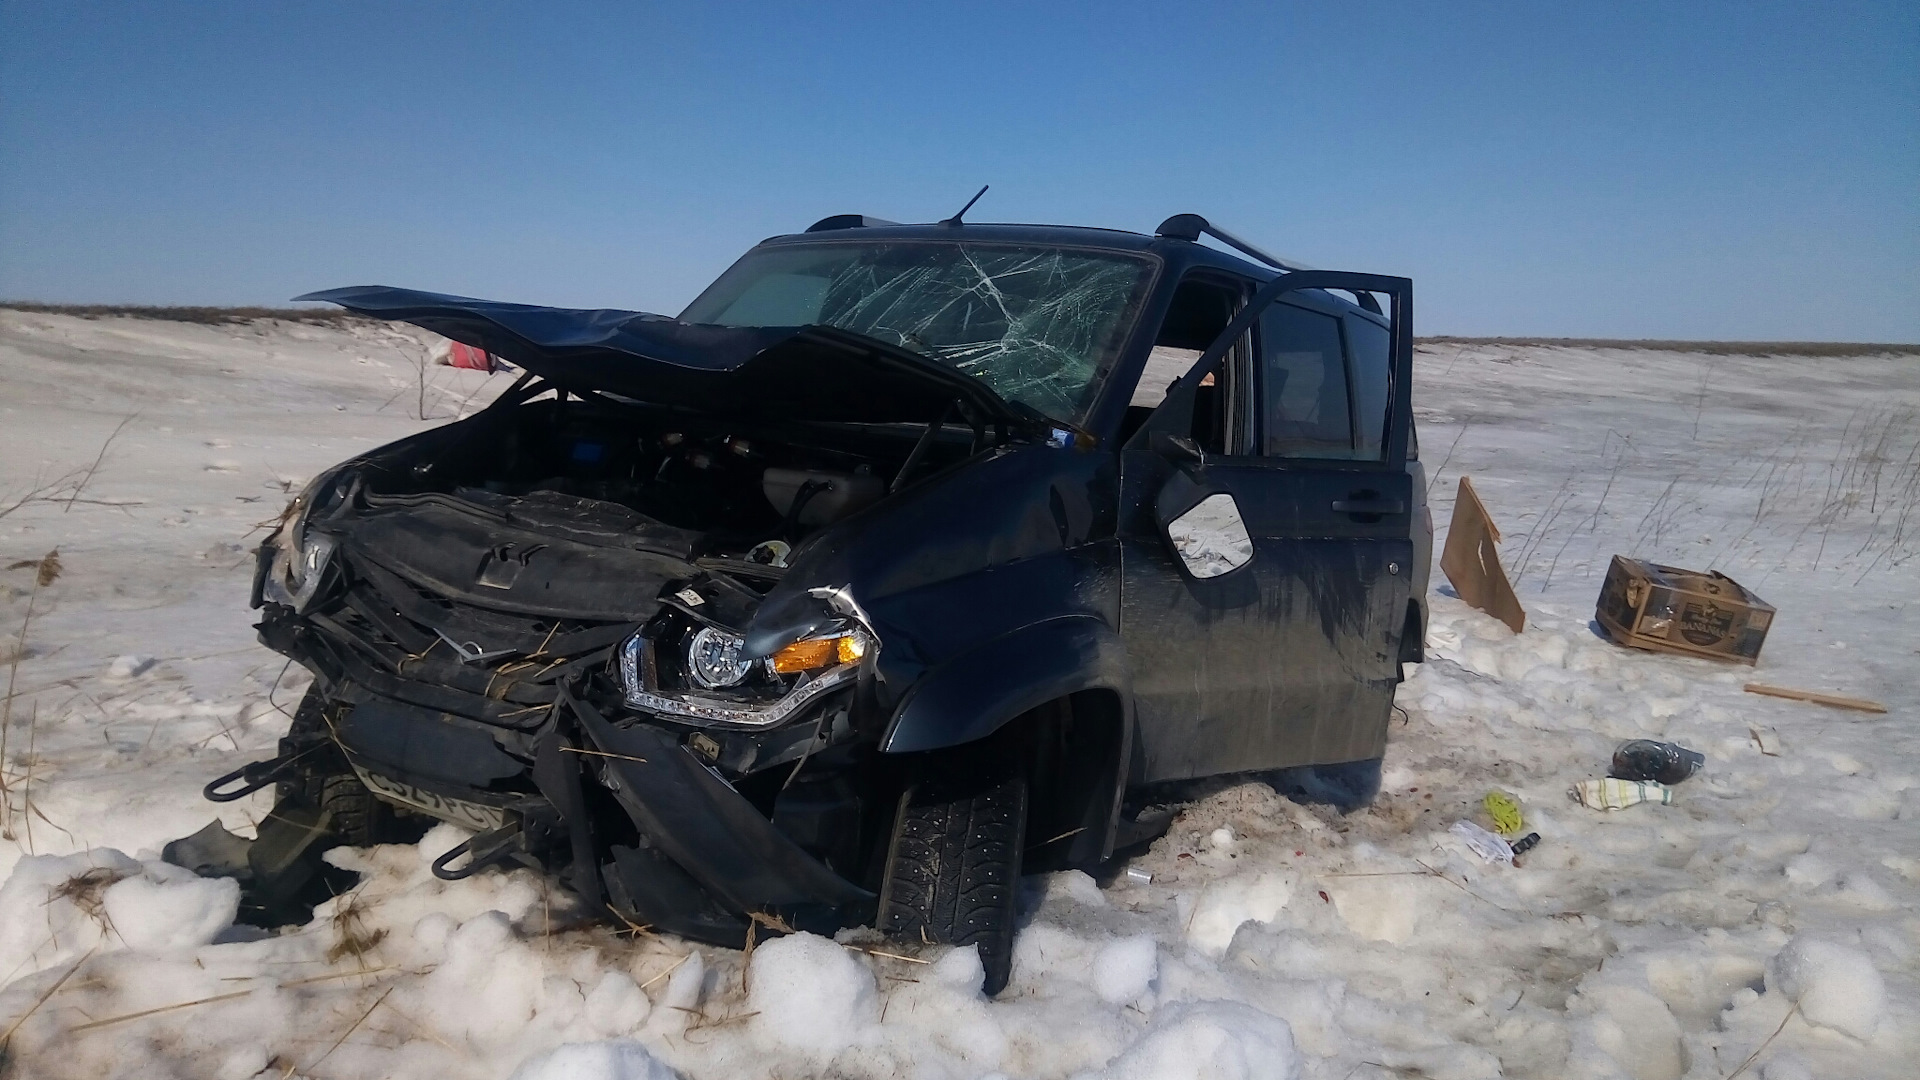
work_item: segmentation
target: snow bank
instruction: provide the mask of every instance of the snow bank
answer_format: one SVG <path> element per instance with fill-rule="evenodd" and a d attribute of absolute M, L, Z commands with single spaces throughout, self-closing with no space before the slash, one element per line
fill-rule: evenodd
<path fill-rule="evenodd" d="M 1166 1009 L 1156 1018 L 1142 1038 L 1101 1071 L 1079 1074 L 1080 1080 L 1295 1080 L 1301 1066 L 1287 1022 L 1236 1002 L 1213 1001 L 1185 1003 Z"/>
<path fill-rule="evenodd" d="M 512 1074 L 512 1080 L 677 1080 L 677 1073 L 653 1057 L 642 1043 L 624 1039 L 590 1043 L 573 1043 L 565 1044 L 525 1063 Z"/>
<path fill-rule="evenodd" d="M 759 945 L 748 968 L 750 984 L 746 1007 L 755 1014 L 751 1022 L 754 1032 L 778 1047 L 828 1055 L 862 1041 L 878 1018 L 879 1007 L 873 974 L 836 941 L 800 932 Z"/>
<path fill-rule="evenodd" d="M 239 889 L 236 881 L 200 879 L 189 871 L 155 860 L 142 863 L 114 850 L 102 848 L 68 856 L 28 856 L 18 862 L 0 890 L 0 970 L 14 978 L 66 963 L 101 949 L 128 948 L 157 952 L 190 950 L 209 943 L 232 924 L 238 909 Z"/>
<path fill-rule="evenodd" d="M 0 1029 L 18 1022 L 8 1067 L 41 1078 L 292 1075 L 490 1080 L 559 1075 L 742 1080 L 1285 1076 L 1300 1080 L 1723 1077 L 1765 1045 L 1744 1077 L 1904 1079 L 1920 1051 L 1920 688 L 1908 677 L 1920 584 L 1899 498 L 1920 430 L 1920 373 L 1909 360 L 1788 360 L 1563 349 L 1447 346 L 1420 353 L 1418 405 L 1437 523 L 1446 523 L 1455 477 L 1470 472 L 1506 537 L 1501 551 L 1530 619 L 1519 635 L 1437 590 L 1425 663 L 1400 686 L 1378 803 L 1348 816 L 1288 803 L 1262 784 L 1226 785 L 1192 804 L 1134 865 L 1152 879 L 1064 873 L 1024 881 L 1012 985 L 989 1002 L 976 952 L 885 942 L 867 932 L 762 941 L 745 971 L 741 952 L 591 924 L 555 884 L 520 869 L 440 882 L 428 865 L 465 835 L 439 828 L 420 844 L 332 852 L 362 883 L 283 934 L 233 927 L 231 890 L 152 861 L 160 845 L 219 817 L 243 836 L 269 807 L 267 794 L 215 807 L 197 794 L 208 779 L 271 753 L 305 680 L 255 643 L 245 602 L 254 525 L 278 513 L 302 479 L 358 451 L 422 429 L 408 344 L 371 327 L 192 327 L 0 312 L 0 496 L 92 459 L 119 418 L 138 411 L 77 506 L 26 506 L 0 521 L 0 567 L 59 546 L 66 573 L 38 595 L 4 766 L 12 800 L 0 852 Z M 1588 625 L 1600 579 L 1613 552 L 1727 572 L 1780 608 L 1759 672 L 1615 648 Z M 1599 775 L 1622 738 L 1674 739 L 1710 758 L 1670 804 L 1599 814 L 1566 801 L 1568 786 Z M 1513 793 L 1540 842 L 1519 867 L 1485 864 L 1448 830 L 1495 788 Z M 1745 678 L 1883 699 L 1888 716 L 1858 716 L 1742 693 Z M 449 416 L 481 379 L 438 368 L 429 411 Z M 20 626 L 30 578 L 0 572 L 0 629 Z"/>
<path fill-rule="evenodd" d="M 1859 1039 L 1870 1040 L 1875 1034 L 1888 1007 L 1885 984 L 1866 952 L 1843 944 L 1800 935 L 1769 960 L 1765 971 L 1768 992 L 1777 991 L 1799 1006 L 1799 1012 L 1808 1022 L 1840 1031 Z"/>

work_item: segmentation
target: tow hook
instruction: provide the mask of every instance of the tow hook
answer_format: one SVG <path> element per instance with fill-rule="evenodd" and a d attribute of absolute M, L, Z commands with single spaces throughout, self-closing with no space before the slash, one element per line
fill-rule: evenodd
<path fill-rule="evenodd" d="M 462 880 L 484 869 L 513 857 L 521 848 L 516 842 L 523 831 L 519 822 L 513 822 L 501 828 L 472 837 L 444 853 L 432 863 L 431 870 L 436 877 L 448 881 Z M 470 854 L 471 858 L 464 866 L 454 869 L 449 865 L 462 856 Z"/>
<path fill-rule="evenodd" d="M 294 757 L 280 757 L 274 759 L 249 763 L 211 782 L 203 788 L 203 796 L 206 800 L 222 803 L 234 801 L 249 795 L 290 774 Z M 245 786 L 232 790 L 220 790 L 236 781 L 244 781 Z"/>

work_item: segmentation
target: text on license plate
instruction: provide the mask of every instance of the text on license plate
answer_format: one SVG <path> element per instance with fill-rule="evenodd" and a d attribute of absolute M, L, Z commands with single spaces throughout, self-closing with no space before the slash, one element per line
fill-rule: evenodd
<path fill-rule="evenodd" d="M 378 797 L 447 822 L 478 832 L 487 832 L 502 828 L 506 825 L 505 811 L 500 808 L 440 795 L 367 770 L 355 764 L 355 770 L 362 782 Z"/>

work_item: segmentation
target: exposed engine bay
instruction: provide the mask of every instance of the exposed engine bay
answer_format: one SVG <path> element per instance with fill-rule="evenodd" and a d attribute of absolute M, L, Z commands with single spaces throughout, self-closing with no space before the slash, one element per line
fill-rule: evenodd
<path fill-rule="evenodd" d="M 483 417 L 463 437 L 401 475 L 388 474 L 369 484 L 369 494 L 390 495 L 438 491 L 494 508 L 518 507 L 528 515 L 589 522 L 601 502 L 608 526 L 628 526 L 638 520 L 613 508 L 624 508 L 656 525 L 705 536 L 701 551 L 743 552 L 764 541 L 798 542 L 808 532 L 839 520 L 879 500 L 900 473 L 923 431 L 899 426 L 861 431 L 848 425 L 784 431 L 754 430 L 595 395 L 591 401 L 560 394 Z M 924 470 L 934 460 L 915 461 Z"/>
<path fill-rule="evenodd" d="M 677 783 L 732 787 L 751 817 L 728 830 L 765 848 L 755 858 L 863 877 L 877 830 L 876 802 L 858 798 L 849 778 L 872 747 L 858 744 L 847 697 L 877 641 L 855 618 L 834 615 L 832 597 L 813 603 L 828 622 L 764 657 L 743 657 L 744 633 L 755 612 L 811 537 L 976 452 L 980 432 L 934 424 L 746 423 L 525 381 L 483 413 L 347 462 L 315 479 L 262 549 L 256 592 L 262 640 L 315 674 L 313 700 L 282 744 L 279 758 L 210 784 L 209 798 L 224 799 L 276 782 L 290 804 L 334 814 L 302 823 L 299 812 L 266 829 L 247 861 L 275 860 L 352 821 L 358 843 L 398 837 L 442 819 L 483 834 L 435 872 L 459 877 L 503 860 L 574 865 L 571 875 L 596 875 L 631 918 L 678 907 L 689 913 L 682 930 L 730 939 L 737 927 L 705 907 L 632 893 L 675 872 L 625 827 L 594 839 L 601 852 L 573 851 L 566 820 L 627 821 L 617 810 L 565 813 L 568 785 L 541 781 L 558 746 L 581 742 L 587 716 L 604 717 L 599 744 L 660 737 L 696 771 Z M 265 922 L 296 916 L 324 879 L 249 868 L 271 890 L 248 892 Z M 328 772 L 357 777 L 355 808 L 328 810 L 328 792 L 298 786 Z M 568 759 L 602 780 L 584 791 L 657 790 L 667 779 L 623 782 L 594 757 Z M 811 889 L 857 903 L 859 890 L 843 881 Z M 632 726 L 637 715 L 664 727 L 644 732 Z"/>

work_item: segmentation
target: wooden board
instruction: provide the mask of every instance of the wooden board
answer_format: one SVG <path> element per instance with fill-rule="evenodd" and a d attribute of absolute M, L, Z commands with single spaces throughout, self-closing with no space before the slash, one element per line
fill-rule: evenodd
<path fill-rule="evenodd" d="M 1499 532 L 1468 478 L 1462 475 L 1459 482 L 1453 515 L 1441 561 L 1441 567 L 1461 599 L 1501 621 L 1517 634 L 1524 629 L 1526 615 L 1498 558 Z"/>
<path fill-rule="evenodd" d="M 1746 692 L 1878 714 L 1888 713 L 1886 705 L 1870 700 L 1749 682 L 1744 688 Z"/>

